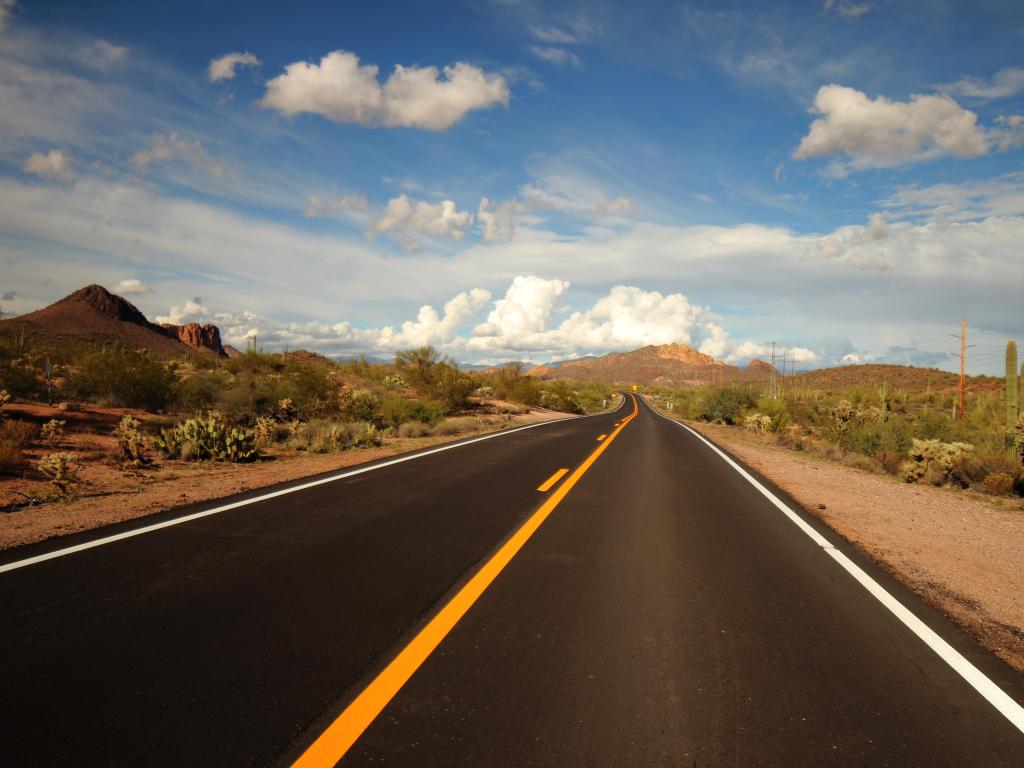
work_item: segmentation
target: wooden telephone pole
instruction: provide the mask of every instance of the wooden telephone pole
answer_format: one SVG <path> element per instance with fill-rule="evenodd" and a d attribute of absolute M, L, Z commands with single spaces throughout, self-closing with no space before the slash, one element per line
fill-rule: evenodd
<path fill-rule="evenodd" d="M 960 372 L 959 395 L 959 407 L 958 418 L 962 420 L 964 416 L 965 398 L 965 366 L 966 344 L 966 319 L 962 319 L 961 338 Z"/>

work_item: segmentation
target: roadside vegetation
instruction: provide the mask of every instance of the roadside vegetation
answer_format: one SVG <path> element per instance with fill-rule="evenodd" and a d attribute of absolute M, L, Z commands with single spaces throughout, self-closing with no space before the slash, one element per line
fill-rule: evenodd
<path fill-rule="evenodd" d="M 1024 496 L 1024 416 L 1017 414 L 1016 375 L 1006 388 L 980 388 L 966 395 L 963 418 L 957 418 L 958 395 L 955 389 L 933 390 L 929 387 L 916 391 L 891 387 L 884 383 L 879 386 L 849 385 L 832 389 L 793 388 L 769 398 L 763 386 L 709 386 L 686 389 L 655 389 L 650 392 L 657 403 L 674 415 L 691 420 L 731 425 L 765 436 L 780 446 L 876 473 L 886 473 L 909 483 L 967 488 L 998 496 Z M 1009 407 L 1005 393 L 1012 390 Z M 1010 368 L 1016 369 L 1016 357 Z"/>
<path fill-rule="evenodd" d="M 141 349 L 30 349 L 22 339 L 0 338 L 0 476 L 46 478 L 53 497 L 72 499 L 79 488 L 79 467 L 86 458 L 73 450 L 66 437 L 69 419 L 80 439 L 83 420 L 71 417 L 87 409 L 120 409 L 100 431 L 117 447 L 96 458 L 129 474 L 156 468 L 168 461 L 236 463 L 377 447 L 389 440 L 455 436 L 499 428 L 536 407 L 577 415 L 602 408 L 610 393 L 605 386 L 542 380 L 524 375 L 521 366 L 513 365 L 485 372 L 465 371 L 431 347 L 400 351 L 390 364 L 373 364 L 362 358 L 341 362 L 310 352 L 268 353 L 252 350 L 227 360 L 206 357 L 166 361 Z M 58 418 L 28 417 L 21 405 L 53 404 Z M 18 404 L 19 413 L 3 419 L 3 403 Z"/>

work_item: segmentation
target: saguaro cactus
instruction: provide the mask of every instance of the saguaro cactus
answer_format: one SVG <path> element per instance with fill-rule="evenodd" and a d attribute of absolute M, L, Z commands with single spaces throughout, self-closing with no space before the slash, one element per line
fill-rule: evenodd
<path fill-rule="evenodd" d="M 1008 448 L 1013 446 L 1014 434 L 1018 416 L 1017 364 L 1017 348 L 1015 340 L 1010 340 L 1007 345 L 1006 352 L 1006 403 L 1007 407 L 1006 414 L 1006 439 Z"/>

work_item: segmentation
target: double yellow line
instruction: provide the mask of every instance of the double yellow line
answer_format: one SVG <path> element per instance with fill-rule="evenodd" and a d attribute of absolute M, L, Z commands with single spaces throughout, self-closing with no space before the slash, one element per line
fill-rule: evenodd
<path fill-rule="evenodd" d="M 544 503 L 448 602 L 304 752 L 294 764 L 292 768 L 328 768 L 336 765 L 398 692 L 456 625 L 618 435 L 639 412 L 636 396 L 629 395 L 633 400 L 633 410 Z"/>

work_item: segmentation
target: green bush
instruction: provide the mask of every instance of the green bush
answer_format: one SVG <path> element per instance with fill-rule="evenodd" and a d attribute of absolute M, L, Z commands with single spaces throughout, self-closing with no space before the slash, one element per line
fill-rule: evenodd
<path fill-rule="evenodd" d="M 425 436 L 431 433 L 430 427 L 425 423 L 418 421 L 406 421 L 398 427 L 397 436 L 404 438 L 416 438 Z"/>
<path fill-rule="evenodd" d="M 380 417 L 381 399 L 372 391 L 365 389 L 343 389 L 338 396 L 340 414 L 343 418 L 350 421 L 373 421 Z"/>
<path fill-rule="evenodd" d="M 380 412 L 383 419 L 386 424 L 396 428 L 407 422 L 418 422 L 426 424 L 436 424 L 444 418 L 445 410 L 443 404 L 430 400 L 412 400 L 398 396 L 388 395 L 381 403 Z"/>
<path fill-rule="evenodd" d="M 143 350 L 129 351 L 111 349 L 84 355 L 79 361 L 66 385 L 69 393 L 77 399 L 111 405 L 157 411 L 164 409 L 171 402 L 175 378 L 174 373 L 156 357 Z"/>
<path fill-rule="evenodd" d="M 722 421 L 728 424 L 735 424 L 746 409 L 754 407 L 756 402 L 751 391 L 747 388 L 731 386 L 715 389 L 704 397 L 699 406 L 699 419 L 706 421 Z"/>

